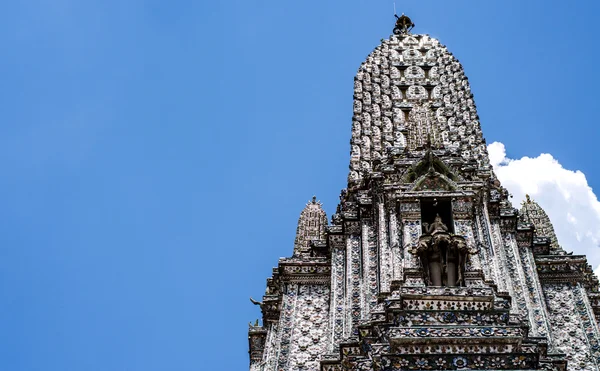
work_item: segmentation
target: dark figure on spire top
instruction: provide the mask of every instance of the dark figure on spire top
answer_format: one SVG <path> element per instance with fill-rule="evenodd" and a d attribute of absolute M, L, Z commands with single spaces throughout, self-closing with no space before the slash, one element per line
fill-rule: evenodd
<path fill-rule="evenodd" d="M 395 16 L 397 20 L 395 26 L 394 31 L 393 29 L 394 34 L 408 34 L 413 29 L 415 25 L 409 17 L 403 14 L 400 17 L 396 15 Z"/>

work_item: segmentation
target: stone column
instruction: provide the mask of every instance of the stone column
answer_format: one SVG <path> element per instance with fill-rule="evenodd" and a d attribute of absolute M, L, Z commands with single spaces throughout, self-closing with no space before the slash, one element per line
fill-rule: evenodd
<path fill-rule="evenodd" d="M 363 290 L 361 276 L 362 263 L 361 260 L 361 240 L 360 235 L 352 234 L 347 236 L 346 245 L 346 325 L 344 331 L 344 338 L 356 335 L 356 328 L 361 318 L 361 308 L 363 308 L 362 295 Z M 359 229 L 358 225 L 356 229 Z"/>
<path fill-rule="evenodd" d="M 404 285 L 409 286 L 425 286 L 422 269 L 420 267 L 420 263 L 417 257 L 410 252 L 417 244 L 422 231 L 420 205 L 418 200 L 406 200 L 401 203 L 400 207 L 403 229 L 402 239 L 404 244 L 403 249 L 403 275 Z"/>
<path fill-rule="evenodd" d="M 388 219 L 386 216 L 386 210 L 384 202 L 379 202 L 377 205 L 378 216 L 377 223 L 378 238 L 377 239 L 379 247 L 380 269 L 380 292 L 390 292 L 390 286 L 393 275 L 393 257 L 388 237 Z"/>
<path fill-rule="evenodd" d="M 396 209 L 394 206 L 389 206 L 389 226 L 390 247 L 392 254 L 392 280 L 403 280 L 403 248 L 401 230 Z"/>
<path fill-rule="evenodd" d="M 336 352 L 339 348 L 339 343 L 346 334 L 344 332 L 345 316 L 348 311 L 345 300 L 346 282 L 346 247 L 344 234 L 336 236 L 330 236 L 331 254 L 331 293 L 330 316 L 330 330 L 329 352 Z"/>

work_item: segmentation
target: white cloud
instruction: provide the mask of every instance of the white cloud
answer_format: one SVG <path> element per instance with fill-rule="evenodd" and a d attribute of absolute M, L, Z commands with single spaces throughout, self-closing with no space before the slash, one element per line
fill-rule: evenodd
<path fill-rule="evenodd" d="M 552 222 L 560 244 L 565 251 L 587 255 L 589 262 L 600 274 L 600 202 L 587 182 L 585 175 L 580 171 L 574 171 L 566 169 L 550 154 L 542 154 L 534 158 L 524 157 L 520 159 L 513 159 L 507 158 L 504 144 L 497 142 L 488 145 L 489 158 L 495 172 L 502 184 L 513 196 L 512 201 L 514 206 L 519 208 L 527 193 L 546 211 Z"/>

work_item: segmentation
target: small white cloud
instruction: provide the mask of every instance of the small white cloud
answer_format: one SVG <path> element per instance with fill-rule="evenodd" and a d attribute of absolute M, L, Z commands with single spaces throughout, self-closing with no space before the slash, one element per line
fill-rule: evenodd
<path fill-rule="evenodd" d="M 506 160 L 506 153 L 504 144 L 500 142 L 494 142 L 487 147 L 489 156 L 490 162 L 494 168 L 502 164 L 502 162 Z"/>
<path fill-rule="evenodd" d="M 566 169 L 550 154 L 542 154 L 534 158 L 524 157 L 520 159 L 511 159 L 507 157 L 504 144 L 497 142 L 488 145 L 489 158 L 495 172 L 502 184 L 513 196 L 513 204 L 519 208 L 527 193 L 546 211 L 552 222 L 560 244 L 567 252 L 572 251 L 576 254 L 583 254 L 587 255 L 589 263 L 596 267 L 596 273 L 600 272 L 600 248 L 598 242 L 600 238 L 600 202 L 589 185 L 583 172 Z"/>

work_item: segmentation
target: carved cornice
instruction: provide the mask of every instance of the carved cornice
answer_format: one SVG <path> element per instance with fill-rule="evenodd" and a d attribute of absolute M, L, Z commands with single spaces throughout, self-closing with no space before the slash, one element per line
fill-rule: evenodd
<path fill-rule="evenodd" d="M 540 237 L 534 236 L 533 239 L 533 251 L 534 255 L 548 255 L 550 251 L 550 239 L 546 237 Z"/>
<path fill-rule="evenodd" d="M 402 201 L 399 204 L 400 217 L 405 220 L 407 219 L 412 220 L 421 220 L 421 213 L 420 202 L 418 198 L 413 198 L 403 197 Z"/>
<path fill-rule="evenodd" d="M 585 256 L 565 255 L 540 255 L 535 256 L 536 270 L 541 281 L 547 283 L 553 282 L 554 283 L 578 283 L 576 282 L 588 283 L 588 276 L 586 275 L 588 268 L 587 260 Z"/>
<path fill-rule="evenodd" d="M 250 326 L 248 336 L 249 346 L 250 364 L 262 361 L 264 351 L 266 342 L 267 331 L 264 327 L 260 326 Z"/>
<path fill-rule="evenodd" d="M 306 258 L 301 259 L 281 259 L 279 263 L 279 268 L 281 280 L 284 282 L 303 283 L 308 284 L 330 284 L 331 268 L 331 264 L 326 258 L 314 258 L 310 259 Z"/>
<path fill-rule="evenodd" d="M 361 234 L 361 230 L 360 223 L 359 221 L 346 221 L 344 224 L 344 232 L 349 235 L 359 235 Z"/>
<path fill-rule="evenodd" d="M 500 224 L 502 232 L 507 233 L 515 233 L 517 228 L 517 218 L 518 214 L 516 209 L 509 207 L 503 207 L 505 208 L 500 208 L 499 212 L 500 220 Z"/>
<path fill-rule="evenodd" d="M 518 222 L 517 225 L 517 230 L 516 237 L 517 243 L 519 247 L 531 247 L 533 243 L 533 238 L 535 229 L 532 224 L 528 223 Z"/>

